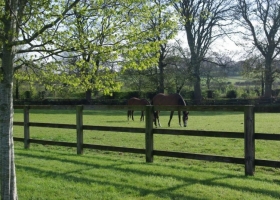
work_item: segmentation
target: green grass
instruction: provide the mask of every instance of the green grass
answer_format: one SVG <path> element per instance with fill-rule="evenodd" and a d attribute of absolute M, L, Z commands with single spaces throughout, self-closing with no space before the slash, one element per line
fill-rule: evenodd
<path fill-rule="evenodd" d="M 138 199 L 225 199 L 279 199 L 280 168 L 256 167 L 255 177 L 244 177 L 244 165 L 159 157 L 155 156 L 154 163 L 145 164 L 145 155 L 116 152 L 110 152 L 85 149 L 83 155 L 77 156 L 75 148 L 59 147 L 32 144 L 29 150 L 23 149 L 23 143 L 15 142 L 17 179 L 19 199 Z M 239 157 L 244 157 L 244 141 L 240 139 L 232 139 L 163 135 L 154 135 L 155 149 L 221 155 Z M 188 128 L 179 128 L 177 115 L 173 117 L 170 129 L 208 130 L 243 132 L 243 113 L 213 112 L 191 112 L 189 117 Z M 122 133 L 95 131 L 84 131 L 84 143 L 143 148 L 145 143 L 144 134 Z M 140 121 L 140 112 L 135 112 L 135 121 L 127 121 L 125 111 L 84 111 L 84 124 L 91 125 L 101 125 L 131 127 L 144 127 L 144 123 Z M 64 123 L 70 124 L 75 122 L 75 111 L 51 111 L 31 110 L 30 121 L 35 122 Z M 31 138 L 76 142 L 76 130 L 31 127 Z M 268 114 L 256 114 L 256 132 L 263 133 L 280 133 L 279 114 Z M 256 141 L 256 158 L 280 160 L 279 141 Z M 167 128 L 169 112 L 161 112 L 160 118 L 163 128 Z M 23 138 L 23 127 L 14 126 L 14 136 Z M 15 110 L 15 121 L 23 121 L 23 115 L 21 110 Z"/>
<path fill-rule="evenodd" d="M 233 84 L 237 83 L 235 82 L 239 82 L 252 81 L 250 79 L 242 77 L 243 76 L 231 76 L 226 79 L 228 81 L 226 82 L 231 82 Z"/>

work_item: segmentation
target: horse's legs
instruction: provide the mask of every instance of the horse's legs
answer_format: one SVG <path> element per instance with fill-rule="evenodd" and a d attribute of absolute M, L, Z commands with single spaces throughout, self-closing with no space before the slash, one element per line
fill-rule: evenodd
<path fill-rule="evenodd" d="M 154 124 L 156 128 L 157 126 L 157 121 L 160 128 L 161 125 L 159 121 L 159 111 L 154 111 Z"/>
<path fill-rule="evenodd" d="M 141 111 L 141 114 L 140 121 L 144 121 L 144 111 Z"/>
<path fill-rule="evenodd" d="M 131 110 L 131 117 L 134 122 L 134 114 L 133 116 L 134 110 Z"/>
<path fill-rule="evenodd" d="M 181 125 L 181 111 L 178 111 L 179 123 L 180 127 Z"/>
<path fill-rule="evenodd" d="M 131 111 L 129 109 L 127 112 L 127 116 L 128 122 L 131 114 Z"/>
<path fill-rule="evenodd" d="M 159 112 L 161 111 L 157 111 L 157 118 L 159 127 L 161 127 L 161 125 L 159 119 Z"/>
<path fill-rule="evenodd" d="M 154 122 L 155 127 L 157 127 L 157 111 L 154 111 L 154 120 L 153 118 Z"/>
<path fill-rule="evenodd" d="M 168 127 L 170 127 L 170 123 L 172 119 L 174 111 L 171 111 L 170 114 L 170 118 L 168 123 Z"/>

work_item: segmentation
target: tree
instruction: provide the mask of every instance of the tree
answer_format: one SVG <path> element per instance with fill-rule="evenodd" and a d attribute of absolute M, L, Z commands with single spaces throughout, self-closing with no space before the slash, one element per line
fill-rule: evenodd
<path fill-rule="evenodd" d="M 152 71 L 150 67 L 149 69 L 144 70 L 134 69 L 128 69 L 124 71 L 121 75 L 122 82 L 124 83 L 125 89 L 130 90 L 135 90 L 141 93 L 142 92 L 153 91 L 154 89 L 154 85 L 150 80 L 149 76 L 155 76 L 150 72 Z"/>
<path fill-rule="evenodd" d="M 190 68 L 194 85 L 194 94 L 195 100 L 199 102 L 202 98 L 201 91 L 201 63 L 205 57 L 212 43 L 218 38 L 222 37 L 225 33 L 226 28 L 231 22 L 228 17 L 232 8 L 232 2 L 229 0 L 207 0 L 209 1 L 201 0 L 180 0 L 175 2 L 174 3 L 174 7 L 180 16 L 180 22 L 186 34 L 187 38 L 187 42 L 190 52 L 191 56 L 190 61 Z"/>
<path fill-rule="evenodd" d="M 142 69 L 146 68 L 157 59 L 156 50 L 159 46 L 154 42 L 148 41 L 147 38 L 151 38 L 152 30 L 143 30 L 143 26 L 149 18 L 149 14 L 154 8 L 149 7 L 147 2 L 139 1 L 128 2 L 126 1 L 112 1 L 108 2 L 98 1 L 84 1 L 75 6 L 75 7 L 60 24 L 61 28 L 57 32 L 52 41 L 52 48 L 57 50 L 52 55 L 52 60 L 36 60 L 35 63 L 28 65 L 32 66 L 32 72 L 28 75 L 34 80 L 46 84 L 48 91 L 55 87 L 56 90 L 66 88 L 70 91 L 77 91 L 78 87 L 80 92 L 85 92 L 88 100 L 91 96 L 91 91 L 100 91 L 105 94 L 109 94 L 120 89 L 121 83 L 117 79 L 117 73 L 121 67 L 128 68 Z M 128 13 L 127 17 L 123 17 L 123 13 Z M 150 54 L 149 58 L 144 55 Z"/>
<path fill-rule="evenodd" d="M 149 29 L 153 30 L 155 34 L 150 38 L 148 38 L 148 41 L 157 42 L 159 43 L 159 48 L 157 52 L 158 56 L 158 59 L 157 64 L 155 67 L 155 72 L 157 76 L 158 74 L 157 83 L 157 92 L 160 93 L 164 93 L 165 88 L 164 81 L 164 70 L 167 64 L 164 61 L 170 49 L 170 46 L 168 46 L 168 40 L 173 38 L 177 32 L 178 26 L 177 28 L 177 23 L 175 20 L 174 15 L 171 11 L 171 3 L 165 0 L 153 0 L 151 4 L 154 9 L 153 8 L 152 14 L 150 18 L 145 26 L 145 29 L 149 30 Z"/>
<path fill-rule="evenodd" d="M 242 75 L 247 78 L 254 79 L 261 87 L 261 96 L 264 96 L 265 88 L 265 61 L 262 56 L 258 56 L 256 55 L 247 59 L 243 62 L 242 69 Z M 273 81 L 279 78 L 280 72 L 279 66 L 279 62 L 278 60 L 274 60 L 271 65 L 271 73 L 272 77 L 271 77 Z"/>
<path fill-rule="evenodd" d="M 273 61 L 279 56 L 280 52 L 280 2 L 276 0 L 238 0 L 236 8 L 236 20 L 239 26 L 243 36 L 243 39 L 249 43 L 249 44 L 253 44 L 253 47 L 258 50 L 264 59 L 264 97 L 270 98 L 272 94 L 272 85 L 274 81 L 273 74 Z"/>
<path fill-rule="evenodd" d="M 170 50 L 167 56 L 164 61 L 166 64 L 166 81 L 170 80 L 168 81 L 170 82 L 166 85 L 174 85 L 175 87 L 175 91 L 176 93 L 180 93 L 182 89 L 185 85 L 190 79 L 190 77 L 188 74 L 190 62 L 188 51 L 184 49 L 181 45 L 181 42 L 177 40 L 174 44 L 170 45 Z"/>
<path fill-rule="evenodd" d="M 120 88 L 120 82 L 115 81 L 110 84 L 104 84 L 104 89 L 98 84 L 102 76 L 102 79 L 114 79 L 115 75 L 114 70 L 110 70 L 110 67 L 115 64 L 120 51 L 126 47 L 123 42 L 128 40 L 127 35 L 129 28 L 134 24 L 129 21 L 131 20 L 130 16 L 124 18 L 122 13 L 128 13 L 141 3 L 131 3 L 119 1 L 97 2 L 93 6 L 91 2 L 85 1 L 75 6 L 71 18 L 64 22 L 65 27 L 70 27 L 71 31 L 63 37 L 63 41 L 57 41 L 56 46 L 66 52 L 70 49 L 64 47 L 65 41 L 69 44 L 73 50 L 67 56 L 72 62 L 74 57 L 76 61 L 68 64 L 73 66 L 73 72 L 75 72 L 81 83 L 80 86 L 81 90 L 86 90 L 86 99 L 90 101 L 92 90 L 106 90 L 105 93 L 111 92 Z M 86 88 L 82 86 L 86 84 Z"/>
<path fill-rule="evenodd" d="M 242 67 L 242 73 L 244 77 L 254 79 L 260 82 L 261 88 L 261 96 L 265 95 L 264 94 L 264 70 L 264 63 L 262 59 L 261 60 L 259 56 L 255 57 L 252 57 L 244 61 Z"/>
<path fill-rule="evenodd" d="M 216 81 L 220 82 L 222 80 L 227 76 L 227 70 L 232 67 L 233 62 L 231 58 L 226 55 L 222 53 L 214 53 L 210 56 L 212 57 L 206 57 L 201 64 L 201 73 L 202 77 L 206 79 L 206 86 L 209 91 L 210 89 L 211 82 Z"/>
<path fill-rule="evenodd" d="M 0 145 L 1 153 L 1 172 L 0 176 L 1 182 L 1 199 L 17 199 L 17 194 L 14 155 L 13 136 L 13 96 L 12 98 L 14 72 L 24 66 L 32 72 L 29 77 L 29 81 L 47 84 L 48 90 L 52 87 L 51 83 L 60 83 L 59 87 L 63 87 L 66 85 L 82 88 L 86 90 L 91 87 L 92 74 L 88 73 L 84 68 L 88 69 L 104 59 L 109 57 L 113 59 L 121 57 L 122 61 L 126 59 L 123 65 L 128 68 L 144 68 L 152 65 L 157 61 L 157 57 L 155 53 L 158 49 L 158 44 L 153 42 L 142 43 L 143 37 L 147 42 L 147 38 L 153 36 L 153 30 L 142 30 L 142 19 L 150 18 L 151 10 L 146 4 L 147 2 L 130 3 L 126 1 L 114 1 L 109 5 L 99 1 L 89 0 L 85 7 L 84 1 L 76 0 L 46 1 L 36 0 L 32 1 L 22 0 L 4 0 L 0 6 L 1 10 L 0 15 L 0 32 L 2 36 L 0 42 L 0 56 L 1 60 L 0 77 L 0 131 L 1 141 Z M 70 23 L 74 15 L 79 18 L 78 23 L 82 23 L 82 16 L 90 11 L 104 10 L 104 20 L 110 16 L 114 17 L 115 13 L 124 11 L 117 8 L 121 3 L 131 13 L 128 13 L 129 20 L 134 23 L 134 26 L 129 26 L 124 32 L 115 27 L 106 31 L 107 34 L 115 36 L 106 41 L 115 42 L 113 38 L 120 37 L 124 34 L 127 36 L 125 40 L 118 40 L 118 44 L 114 43 L 108 43 L 104 46 L 100 46 L 100 42 L 94 45 L 91 43 L 93 38 L 83 38 L 87 35 L 83 31 L 89 24 L 80 27 L 81 41 L 77 41 L 77 35 L 73 33 L 73 28 Z M 101 88 L 105 90 L 111 86 L 115 82 L 113 70 L 109 68 L 102 68 L 95 77 L 96 84 L 95 88 Z M 84 58 L 77 64 L 64 66 L 62 60 L 57 57 L 63 57 L 65 52 L 74 56 L 80 56 L 90 56 L 95 57 L 94 62 L 86 62 Z M 139 64 L 135 60 L 140 60 L 144 54 L 148 54 L 153 55 Z M 79 69 L 80 78 L 71 72 Z M 119 52 L 114 47 L 124 46 Z M 91 23 L 99 23 L 99 17 Z M 147 18 L 137 18 L 137 16 L 144 16 Z M 99 57 L 101 51 L 105 56 Z M 107 11 L 106 6 L 113 8 Z M 87 80 L 82 83 L 81 80 Z"/>
<path fill-rule="evenodd" d="M 16 65 L 15 60 L 15 56 L 17 53 L 30 51 L 37 47 L 36 43 L 42 35 L 44 33 L 61 21 L 68 11 L 80 1 L 78 0 L 70 2 L 66 1 L 60 8 L 65 8 L 61 11 L 53 7 L 57 6 L 57 4 L 50 4 L 40 1 L 34 1 L 30 2 L 26 0 L 6 0 L 1 3 L 0 23 L 1 40 L 0 44 L 1 48 L 0 52 L 1 58 L 0 79 L 0 108 L 1 112 L 0 119 L 0 133 L 1 141 L 0 145 L 1 153 L 1 163 L 0 167 L 1 171 L 0 177 L 1 183 L 1 199 L 18 199 L 16 181 L 14 157 L 13 134 L 13 99 L 12 95 L 13 87 L 13 76 Z M 18 47 L 28 44 L 29 48 L 23 49 Z M 49 41 L 39 46 L 42 47 L 51 41 Z"/>

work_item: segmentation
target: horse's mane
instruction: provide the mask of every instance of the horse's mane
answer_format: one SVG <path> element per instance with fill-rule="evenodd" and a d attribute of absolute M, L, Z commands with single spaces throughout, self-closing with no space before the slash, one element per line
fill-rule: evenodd
<path fill-rule="evenodd" d="M 179 94 L 178 105 L 186 105 L 185 101 L 181 95 L 179 93 L 178 96 Z"/>
<path fill-rule="evenodd" d="M 178 101 L 178 105 L 186 105 L 184 100 L 181 98 L 179 98 Z"/>

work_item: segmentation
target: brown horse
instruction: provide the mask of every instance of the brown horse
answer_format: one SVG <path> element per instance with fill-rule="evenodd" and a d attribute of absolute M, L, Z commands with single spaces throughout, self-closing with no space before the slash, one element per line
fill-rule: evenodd
<path fill-rule="evenodd" d="M 159 105 L 170 106 L 181 105 L 186 106 L 186 104 L 184 100 L 180 94 L 170 94 L 168 95 L 160 93 L 153 97 L 152 104 L 153 105 Z M 183 120 L 184 126 L 185 128 L 187 125 L 188 116 L 189 112 L 185 111 L 183 111 L 182 122 Z M 154 122 L 155 126 L 157 126 L 157 121 L 160 127 L 161 125 L 159 121 L 159 111 L 154 111 Z M 174 111 L 171 111 L 169 120 L 168 125 L 170 128 L 170 123 L 173 116 Z M 178 111 L 179 123 L 180 127 L 181 125 L 181 111 Z"/>
<path fill-rule="evenodd" d="M 127 105 L 150 105 L 150 102 L 149 101 L 145 99 L 141 99 L 134 97 L 130 99 L 129 99 L 127 103 Z M 134 122 L 134 115 L 133 117 L 134 110 L 128 110 L 127 115 L 129 121 L 129 117 L 130 119 L 131 117 Z M 141 113 L 140 121 L 144 121 L 144 110 L 142 110 Z"/>

